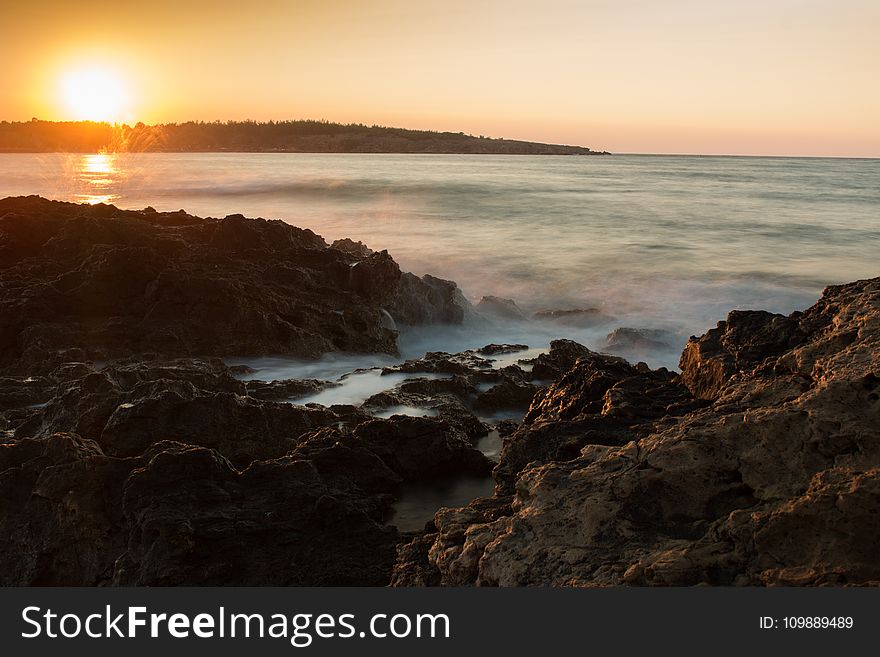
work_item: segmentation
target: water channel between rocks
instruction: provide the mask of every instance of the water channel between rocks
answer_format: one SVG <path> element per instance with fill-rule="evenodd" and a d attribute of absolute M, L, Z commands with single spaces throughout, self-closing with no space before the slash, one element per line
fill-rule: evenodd
<path fill-rule="evenodd" d="M 251 370 L 240 376 L 244 380 L 261 380 L 265 381 L 312 378 L 333 381 L 338 385 L 290 401 L 295 404 L 346 405 L 360 406 L 373 395 L 393 390 L 406 381 L 419 380 L 449 380 L 452 375 L 423 372 L 383 372 L 382 368 L 393 363 L 393 359 L 375 355 L 363 356 L 328 357 L 319 361 L 309 362 L 282 358 L 228 359 L 229 365 L 245 365 Z M 495 484 L 491 476 L 478 476 L 467 474 L 456 474 L 426 480 L 406 482 L 400 486 L 398 498 L 387 521 L 403 532 L 421 531 L 440 508 L 465 506 L 477 497 L 491 496 Z M 389 418 L 395 415 L 419 417 L 433 417 L 439 415 L 435 409 L 405 404 L 396 404 L 380 409 L 370 409 L 370 413 L 376 418 Z M 478 439 L 474 446 L 493 462 L 497 462 L 501 447 L 501 438 L 497 429 L 493 428 L 484 436 Z M 517 353 L 491 356 L 493 369 L 516 364 L 519 359 L 535 356 L 547 350 L 530 349 Z M 504 411 L 477 416 L 487 424 L 507 419 L 520 420 L 523 413 Z M 531 368 L 523 363 L 522 368 L 527 371 Z M 482 383 L 477 389 L 488 389 Z"/>

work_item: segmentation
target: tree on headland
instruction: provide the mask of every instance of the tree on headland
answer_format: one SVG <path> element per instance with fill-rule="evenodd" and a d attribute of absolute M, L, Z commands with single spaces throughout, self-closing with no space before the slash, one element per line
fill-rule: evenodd
<path fill-rule="evenodd" d="M 571 155 L 597 153 L 585 147 L 554 145 L 469 135 L 464 133 L 412 130 L 376 125 L 369 126 L 358 123 L 341 124 L 320 120 L 294 120 L 259 122 L 253 120 L 233 121 L 196 121 L 151 125 L 140 122 L 132 126 L 87 121 L 69 122 L 53 122 L 34 119 L 28 122 L 0 122 L 0 152 L 88 152 L 111 151 L 209 152 L 218 151 L 243 152 L 324 152 L 546 154 Z"/>

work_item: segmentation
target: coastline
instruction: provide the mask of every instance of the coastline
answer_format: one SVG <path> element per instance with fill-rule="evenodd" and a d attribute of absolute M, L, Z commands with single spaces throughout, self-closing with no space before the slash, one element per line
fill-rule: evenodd
<path fill-rule="evenodd" d="M 867 515 L 880 502 L 880 401 L 880 278 L 829 288 L 813 307 L 790 315 L 735 310 L 717 328 L 687 342 L 678 375 L 557 339 L 545 353 L 527 354 L 524 345 L 487 344 L 459 354 L 435 353 L 358 374 L 390 384 L 357 404 L 303 403 L 352 384 L 352 378 L 262 381 L 252 367 L 230 366 L 221 358 L 277 355 L 310 360 L 329 352 L 396 354 L 398 332 L 412 325 L 462 324 L 473 311 L 452 281 L 403 273 L 389 254 L 346 239 L 329 245 L 312 231 L 237 215 L 205 220 L 182 212 L 128 211 L 24 197 L 0 201 L 0 264 L 2 327 L 0 478 L 5 499 L 21 501 L 2 517 L 5 584 L 442 585 L 772 585 L 865 584 L 880 581 L 877 565 L 858 546 L 877 543 L 877 528 Z M 427 517 L 423 531 L 399 531 L 391 514 L 408 485 L 491 476 L 494 494 Z M 380 416 L 396 409 L 425 414 Z M 812 535 L 817 522 L 829 530 Z"/>
<path fill-rule="evenodd" d="M 86 153 L 109 152 L 189 152 L 198 153 L 221 152 L 380 153 L 582 155 L 603 155 L 609 153 L 580 146 L 552 144 L 438 131 L 414 130 L 374 125 L 332 123 L 324 121 L 302 120 L 259 123 L 251 121 L 194 122 L 147 125 L 140 123 L 133 126 L 89 121 L 69 122 L 53 122 L 34 119 L 28 122 L 0 122 L 0 152 L 75 152 Z"/>

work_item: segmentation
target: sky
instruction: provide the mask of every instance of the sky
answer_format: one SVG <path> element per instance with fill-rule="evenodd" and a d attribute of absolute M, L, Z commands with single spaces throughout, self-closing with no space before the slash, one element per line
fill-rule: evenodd
<path fill-rule="evenodd" d="M 204 120 L 309 118 L 457 132 L 580 145 L 615 152 L 841 156 L 880 157 L 880 3 L 876 0 L 343 0 L 155 0 L 130 4 L 119 0 L 34 0 L 7 4 L 0 30 L 0 120 L 79 119 L 69 89 L 88 70 L 113 77 L 116 120 L 148 123 Z M 87 103 L 107 104 L 100 92 L 88 94 Z"/>

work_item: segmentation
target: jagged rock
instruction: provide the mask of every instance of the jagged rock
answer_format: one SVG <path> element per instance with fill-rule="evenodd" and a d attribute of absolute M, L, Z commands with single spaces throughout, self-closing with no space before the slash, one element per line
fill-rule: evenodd
<path fill-rule="evenodd" d="M 510 515 L 512 497 L 495 497 L 489 498 L 478 498 L 467 507 L 457 509 L 447 508 L 439 510 L 435 518 L 435 532 L 426 534 L 400 546 L 391 581 L 393 586 L 470 586 L 479 574 L 478 560 L 485 545 L 483 541 L 491 535 L 488 529 L 494 521 L 502 521 Z M 467 548 L 462 543 L 466 536 L 468 540 Z"/>
<path fill-rule="evenodd" d="M 423 358 L 408 360 L 400 366 L 384 368 L 383 373 L 401 372 L 410 373 L 431 373 L 468 375 L 480 370 L 487 370 L 492 368 L 492 361 L 467 351 L 456 354 L 451 354 L 444 352 L 427 352 Z"/>
<path fill-rule="evenodd" d="M 391 585 L 397 587 L 424 587 L 441 586 L 443 582 L 439 569 L 431 563 L 429 553 L 437 541 L 437 533 L 425 533 L 406 543 L 399 545 Z"/>
<path fill-rule="evenodd" d="M 180 212 L 124 211 L 108 205 L 92 206 L 50 201 L 37 197 L 0 199 L 0 366 L 28 375 L 43 373 L 58 363 L 91 359 L 112 359 L 155 352 L 163 357 L 285 355 L 313 358 L 330 351 L 397 353 L 396 331 L 389 329 L 382 309 L 400 312 L 399 321 L 414 324 L 432 321 L 462 322 L 464 311 L 454 283 L 402 274 L 386 251 L 364 255 L 327 246 L 320 236 L 281 222 L 231 215 L 221 219 L 203 219 Z"/>
<path fill-rule="evenodd" d="M 311 429 L 338 422 L 337 416 L 330 410 L 304 408 L 285 403 L 265 402 L 259 403 L 249 398 L 227 393 L 202 393 L 196 390 L 184 388 L 178 390 L 166 389 L 139 397 L 139 390 L 135 389 L 129 398 L 135 401 L 120 403 L 108 419 L 98 439 L 107 452 L 118 456 L 135 455 L 161 439 L 175 440 L 215 449 L 240 468 L 255 460 L 280 457 L 292 449 L 299 435 Z"/>
<path fill-rule="evenodd" d="M 137 357 L 114 362 L 105 366 L 101 372 L 123 389 L 130 389 L 141 383 L 163 380 L 187 382 L 200 389 L 233 393 L 239 395 L 247 395 L 244 383 L 234 377 L 232 369 L 228 367 L 218 358 L 179 359 L 167 361 L 142 357 Z M 69 383 L 94 372 L 93 367 L 78 371 L 79 376 L 72 376 L 65 378 Z M 58 370 L 52 373 L 54 378 L 58 379 Z"/>
<path fill-rule="evenodd" d="M 0 377 L 0 412 L 10 409 L 17 409 L 22 407 L 44 403 L 51 398 L 52 382 L 46 377 Z"/>
<path fill-rule="evenodd" d="M 402 393 L 419 396 L 426 400 L 433 398 L 438 395 L 449 394 L 460 400 L 466 400 L 475 393 L 476 388 L 468 376 L 455 374 L 447 378 L 415 378 L 406 380 L 398 386 L 398 390 Z"/>
<path fill-rule="evenodd" d="M 468 411 L 489 412 L 526 410 L 537 388 L 529 382 L 533 376 L 515 364 L 496 369 L 492 365 L 492 360 L 481 356 L 479 350 L 458 353 L 430 352 L 423 358 L 408 361 L 398 367 L 386 368 L 384 372 L 437 373 L 451 373 L 450 379 L 415 379 L 404 382 L 397 390 L 384 392 L 367 399 L 366 407 L 384 408 L 400 405 L 432 409 L 473 437 L 485 436 L 485 426 Z M 489 345 L 492 353 L 511 353 L 528 347 L 518 345 Z M 564 358 L 565 345 L 558 345 L 553 358 Z"/>
<path fill-rule="evenodd" d="M 372 494 L 389 493 L 405 479 L 392 469 L 370 449 L 370 445 L 351 434 L 334 427 L 326 427 L 301 437 L 291 456 L 309 460 L 323 477 L 338 484 L 341 478 L 343 487 L 353 484 Z"/>
<path fill-rule="evenodd" d="M 241 473 L 211 449 L 185 445 L 161 444 L 154 446 L 145 467 L 133 471 L 126 481 L 121 505 L 130 530 L 126 548 L 115 566 L 114 585 L 231 585 L 319 585 L 384 584 L 398 539 L 395 530 L 379 523 L 386 506 L 379 498 L 364 495 L 357 488 L 338 488 L 324 479 L 311 461 L 291 459 L 254 462 Z"/>
<path fill-rule="evenodd" d="M 399 280 L 396 293 L 388 304 L 388 311 L 395 320 L 405 325 L 438 324 L 461 324 L 472 312 L 471 306 L 459 289 L 456 283 L 429 275 L 418 277 L 410 273 L 403 273 Z"/>
<path fill-rule="evenodd" d="M 423 394 L 419 393 L 406 392 L 401 388 L 373 395 L 364 402 L 361 408 L 372 414 L 383 414 L 386 418 L 388 414 L 406 416 L 419 416 L 436 417 L 447 422 L 473 440 L 485 435 L 486 429 L 482 422 L 472 414 L 460 397 L 454 394 L 444 393 Z"/>
<path fill-rule="evenodd" d="M 0 445 L 0 488 L 5 502 L 0 508 L 0 552 L 3 564 L 0 574 L 1 585 L 339 585 L 388 583 L 398 537 L 395 528 L 382 525 L 392 496 L 373 493 L 368 481 L 343 478 L 317 454 L 314 461 L 292 458 L 256 462 L 241 473 L 214 450 L 171 442 L 158 442 L 139 457 L 121 459 L 105 455 L 96 443 L 66 433 Z M 400 480 L 393 473 L 382 483 L 374 456 L 370 476 L 385 490 Z"/>
<path fill-rule="evenodd" d="M 538 388 L 530 383 L 517 382 L 510 379 L 507 379 L 479 394 L 474 402 L 474 409 L 492 412 L 503 410 L 527 410 Z"/>
<path fill-rule="evenodd" d="M 644 366 L 633 366 L 621 358 L 591 352 L 585 348 L 576 349 L 574 344 L 559 345 L 563 353 L 581 355 L 571 369 L 552 385 L 541 390 L 535 395 L 518 431 L 503 443 L 499 463 L 494 473 L 499 489 L 512 492 L 517 477 L 527 465 L 573 459 L 589 444 L 620 445 L 635 439 L 649 429 L 652 422 L 671 415 L 679 415 L 705 404 L 694 399 L 688 389 L 678 381 L 678 377 L 663 369 L 654 371 Z"/>
<path fill-rule="evenodd" d="M 669 349 L 673 341 L 673 336 L 667 331 L 660 329 L 654 329 L 619 327 L 606 336 L 606 348 L 614 353 L 639 354 L 645 353 L 660 349 Z"/>
<path fill-rule="evenodd" d="M 570 369 L 579 358 L 593 355 L 593 352 L 586 347 L 574 341 L 565 339 L 551 340 L 549 352 L 541 354 L 530 362 L 533 364 L 531 372 L 532 380 L 544 380 L 551 381 L 556 379 Z"/>
<path fill-rule="evenodd" d="M 528 318 L 512 299 L 507 299 L 495 296 L 483 296 L 476 305 L 476 310 L 486 315 L 501 319 L 507 320 L 524 321 Z"/>
<path fill-rule="evenodd" d="M 827 289 L 816 306 L 788 317 L 759 313 L 737 313 L 684 350 L 681 377 L 603 357 L 586 357 L 535 401 L 523 427 L 504 440 L 496 495 L 515 493 L 509 512 L 486 521 L 471 507 L 436 514 L 434 543 L 406 546 L 399 551 L 396 583 L 438 582 L 455 585 L 657 585 L 868 584 L 880 581 L 876 514 L 880 506 L 880 278 Z"/>
<path fill-rule="evenodd" d="M 529 349 L 528 345 L 520 344 L 495 344 L 493 343 L 476 350 L 476 353 L 485 356 L 513 353 Z"/>
<path fill-rule="evenodd" d="M 243 364 L 239 364 L 235 365 L 229 365 L 229 372 L 234 376 L 238 377 L 242 377 L 251 375 L 255 374 L 257 370 L 247 365 Z"/>
<path fill-rule="evenodd" d="M 375 419 L 362 424 L 350 432 L 334 428 L 323 428 L 301 437 L 291 456 L 311 460 L 325 477 L 343 477 L 370 492 L 392 492 L 400 482 L 430 479 L 452 474 L 488 475 L 492 466 L 481 453 L 473 448 L 471 439 L 450 423 L 440 418 L 394 416 L 388 419 Z"/>
<path fill-rule="evenodd" d="M 262 401 L 246 396 L 244 383 L 233 378 L 219 360 L 189 361 L 190 368 L 182 361 L 112 365 L 63 386 L 60 393 L 43 407 L 34 411 L 15 431 L 18 437 L 46 437 L 59 432 L 72 432 L 97 442 L 106 454 L 121 457 L 139 455 L 155 442 L 168 439 L 214 448 L 241 468 L 254 460 L 280 457 L 292 449 L 299 435 L 314 428 L 343 421 L 333 410 Z"/>
<path fill-rule="evenodd" d="M 334 241 L 331 245 L 332 248 L 352 254 L 360 258 L 366 258 L 373 254 L 373 250 L 363 243 L 359 241 L 355 241 L 348 238 L 342 238 Z"/>
<path fill-rule="evenodd" d="M 311 379 L 303 380 L 279 380 L 268 382 L 254 379 L 243 382 L 248 395 L 263 401 L 289 401 L 314 394 L 321 390 L 341 385 L 335 382 Z"/>
<path fill-rule="evenodd" d="M 798 344 L 804 337 L 797 312 L 790 317 L 761 311 L 732 311 L 727 318 L 700 338 L 691 337 L 682 354 L 680 363 L 683 379 L 696 396 L 706 399 L 716 399 L 729 378 L 738 371 L 748 371 L 762 362 L 765 358 L 777 356 Z"/>
<path fill-rule="evenodd" d="M 514 433 L 521 424 L 517 422 L 509 419 L 505 419 L 495 423 L 495 428 L 501 437 L 503 438 Z"/>
<path fill-rule="evenodd" d="M 107 585 L 112 581 L 115 561 L 125 549 L 127 534 L 120 502 L 125 481 L 131 471 L 143 463 L 137 459 L 116 459 L 106 456 L 95 442 L 73 435 L 59 434 L 40 439 L 21 439 L 0 445 L 0 494 L 4 500 L 0 507 L 0 586 L 76 585 L 81 586 Z"/>
<path fill-rule="evenodd" d="M 482 453 L 473 448 L 471 439 L 463 432 L 444 420 L 426 417 L 395 416 L 389 419 L 377 419 L 359 425 L 353 432 L 353 437 L 365 444 L 395 472 L 406 480 L 425 479 L 453 473 L 487 475 L 492 469 L 491 464 Z"/>
<path fill-rule="evenodd" d="M 581 309 L 545 310 L 536 312 L 532 315 L 533 319 L 544 321 L 550 321 L 565 326 L 572 326 L 580 328 L 588 328 L 600 325 L 609 322 L 615 318 L 607 315 L 599 308 L 586 308 Z"/>

